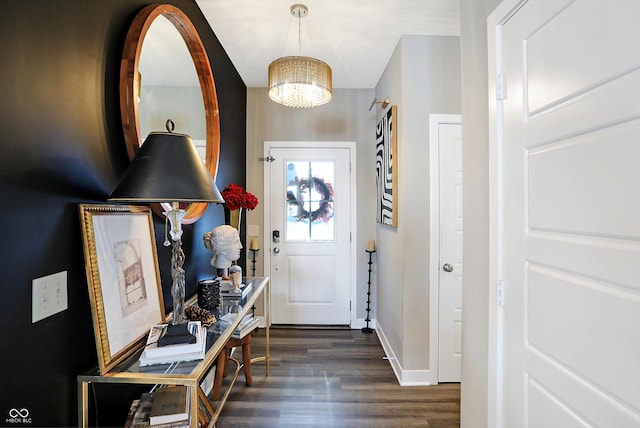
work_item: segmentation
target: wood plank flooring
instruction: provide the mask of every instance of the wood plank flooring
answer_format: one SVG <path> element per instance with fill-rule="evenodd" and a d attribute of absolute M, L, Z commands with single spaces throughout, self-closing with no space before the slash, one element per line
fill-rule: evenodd
<path fill-rule="evenodd" d="M 265 378 L 265 363 L 252 364 L 253 386 L 247 387 L 244 383 L 244 375 L 240 374 L 218 421 L 218 427 L 410 427 L 443 428 L 460 427 L 460 384 L 446 384 L 422 387 L 400 387 L 375 333 L 365 334 L 358 330 L 336 329 L 297 329 L 271 328 L 271 374 Z M 252 356 L 264 354 L 264 329 L 254 335 L 252 343 Z M 234 358 L 242 359 L 239 348 Z"/>

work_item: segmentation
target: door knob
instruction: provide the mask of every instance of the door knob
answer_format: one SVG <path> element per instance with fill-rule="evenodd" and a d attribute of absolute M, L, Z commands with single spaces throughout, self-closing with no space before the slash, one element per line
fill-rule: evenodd
<path fill-rule="evenodd" d="M 442 268 L 445 272 L 452 272 L 453 270 L 453 266 L 451 264 L 447 263 L 445 263 Z"/>
<path fill-rule="evenodd" d="M 278 247 L 274 247 L 273 252 L 276 254 L 278 254 L 280 251 Z"/>

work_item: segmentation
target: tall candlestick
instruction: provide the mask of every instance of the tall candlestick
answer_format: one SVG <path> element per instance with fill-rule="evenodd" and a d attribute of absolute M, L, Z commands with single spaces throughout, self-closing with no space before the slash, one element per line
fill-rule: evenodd
<path fill-rule="evenodd" d="M 366 249 L 369 257 L 368 264 L 368 271 L 367 304 L 366 311 L 367 315 L 365 321 L 367 325 L 360 330 L 364 333 L 372 333 L 374 330 L 369 326 L 369 322 L 371 322 L 370 316 L 371 306 L 371 288 L 372 280 L 371 282 L 372 266 L 372 255 L 375 250 L 375 241 L 369 241 L 368 247 L 374 246 L 372 250 Z"/>

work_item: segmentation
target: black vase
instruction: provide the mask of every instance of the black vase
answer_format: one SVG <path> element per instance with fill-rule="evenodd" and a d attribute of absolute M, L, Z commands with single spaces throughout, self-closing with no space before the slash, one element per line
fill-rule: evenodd
<path fill-rule="evenodd" d="M 197 293 L 197 298 L 198 306 L 211 312 L 215 311 L 220 306 L 220 281 L 213 279 L 206 279 L 198 282 Z"/>

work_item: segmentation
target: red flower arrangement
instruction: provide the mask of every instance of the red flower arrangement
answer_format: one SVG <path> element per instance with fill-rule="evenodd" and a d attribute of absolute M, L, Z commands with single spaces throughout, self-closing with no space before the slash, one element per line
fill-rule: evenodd
<path fill-rule="evenodd" d="M 254 194 L 245 191 L 241 186 L 232 183 L 223 189 L 221 193 L 225 201 L 225 207 L 232 211 L 241 208 L 249 210 L 255 209 L 259 202 L 257 198 Z"/>

